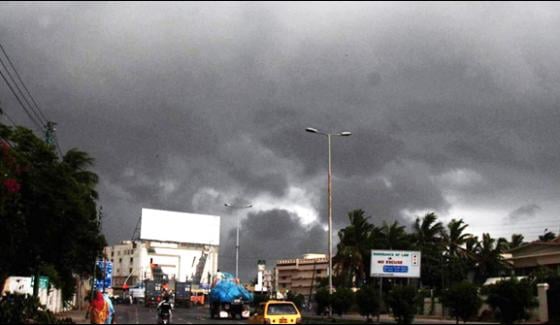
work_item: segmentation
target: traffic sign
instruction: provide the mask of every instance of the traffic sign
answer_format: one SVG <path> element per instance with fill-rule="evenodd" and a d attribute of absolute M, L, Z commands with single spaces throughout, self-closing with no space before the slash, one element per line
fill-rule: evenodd
<path fill-rule="evenodd" d="M 381 250 L 371 250 L 371 260 L 370 277 L 377 277 L 420 278 L 421 268 L 421 251 L 403 251 Z"/>

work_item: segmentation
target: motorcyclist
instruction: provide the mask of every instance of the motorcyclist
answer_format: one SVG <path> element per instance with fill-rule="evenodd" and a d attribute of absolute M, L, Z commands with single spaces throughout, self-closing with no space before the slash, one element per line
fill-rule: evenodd
<path fill-rule="evenodd" d="M 170 324 L 172 319 L 172 315 L 171 311 L 175 308 L 174 307 L 170 300 L 170 295 L 166 294 L 165 296 L 164 294 L 163 300 L 159 303 L 157 307 L 158 317 L 158 323 L 160 324 L 164 323 L 163 321 L 165 316 L 167 316 L 168 322 Z"/>

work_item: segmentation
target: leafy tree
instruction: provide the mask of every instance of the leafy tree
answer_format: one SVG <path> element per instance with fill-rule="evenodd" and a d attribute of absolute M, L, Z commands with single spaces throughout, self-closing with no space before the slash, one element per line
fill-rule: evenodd
<path fill-rule="evenodd" d="M 544 242 L 552 241 L 557 238 L 556 237 L 555 233 L 548 231 L 543 235 L 539 236 L 539 241 Z"/>
<path fill-rule="evenodd" d="M 73 292 L 75 283 L 72 275 L 88 275 L 96 258 L 106 244 L 104 237 L 100 233 L 96 202 L 97 194 L 94 190 L 98 180 L 96 175 L 89 170 L 94 160 L 86 154 L 75 149 L 69 151 L 61 160 L 57 157 L 54 148 L 35 136 L 30 130 L 20 127 L 13 129 L 0 124 L 0 137 L 4 139 L 2 143 L 2 156 L 0 160 L 0 167 L 5 173 L 0 175 L 3 186 L 0 191 L 6 191 L 8 195 L 2 193 L 0 203 L 0 257 L 3 262 L 0 266 L 0 281 L 10 274 L 35 275 L 46 271 L 61 290 L 65 299 L 70 298 Z M 4 183 L 9 179 L 8 186 Z"/>
<path fill-rule="evenodd" d="M 319 315 L 324 314 L 328 307 L 330 306 L 331 302 L 331 296 L 328 288 L 319 288 L 316 292 L 315 297 L 315 301 L 317 305 L 316 313 Z"/>
<path fill-rule="evenodd" d="M 487 296 L 486 303 L 494 310 L 496 318 L 499 319 L 502 324 L 511 324 L 519 320 L 528 319 L 529 315 L 528 310 L 533 307 L 536 307 L 538 304 L 533 294 L 531 283 L 529 281 L 525 280 L 520 281 L 515 278 L 509 280 L 501 281 L 484 289 L 484 292 Z"/>
<path fill-rule="evenodd" d="M 417 292 L 415 288 L 410 286 L 397 286 L 392 289 L 389 293 L 387 297 L 387 303 L 390 308 L 395 319 L 398 324 L 410 324 L 413 322 L 415 315 L 417 311 L 418 303 L 418 297 Z"/>
<path fill-rule="evenodd" d="M 354 302 L 354 293 L 351 289 L 347 288 L 337 288 L 337 290 L 333 293 L 332 298 L 332 304 L 333 312 L 341 316 L 346 313 L 352 306 Z"/>
<path fill-rule="evenodd" d="M 465 322 L 476 316 L 482 304 L 482 300 L 478 293 L 478 288 L 473 284 L 466 282 L 462 282 L 454 285 L 450 288 L 442 293 L 442 301 L 443 305 L 449 308 L 451 315 L 455 317 L 458 324 L 461 319 Z"/>
<path fill-rule="evenodd" d="M 376 315 L 380 309 L 380 300 L 377 291 L 373 285 L 365 285 L 356 292 L 356 301 L 361 315 L 366 317 L 368 323 L 371 322 L 370 316 Z"/>
<path fill-rule="evenodd" d="M 297 306 L 299 310 L 302 310 L 302 308 L 305 302 L 305 295 L 304 297 L 301 293 L 297 295 L 290 291 L 287 294 L 287 300 L 292 302 Z"/>

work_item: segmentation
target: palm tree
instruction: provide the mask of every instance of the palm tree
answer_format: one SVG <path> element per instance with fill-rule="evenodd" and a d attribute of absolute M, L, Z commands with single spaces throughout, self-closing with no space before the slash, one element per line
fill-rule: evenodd
<path fill-rule="evenodd" d="M 478 245 L 476 252 L 476 271 L 477 269 L 476 279 L 480 284 L 489 277 L 500 275 L 510 267 L 502 255 L 506 249 L 504 242 L 508 242 L 505 239 L 501 238 L 497 240 L 493 238 L 486 232 L 483 236 L 482 240 Z"/>
<path fill-rule="evenodd" d="M 70 149 L 64 156 L 62 160 L 63 165 L 67 168 L 71 175 L 77 182 L 83 186 L 85 191 L 94 199 L 98 199 L 98 194 L 95 188 L 99 180 L 98 176 L 94 173 L 88 170 L 88 168 L 93 167 L 94 159 L 84 152 L 74 149 Z"/>
<path fill-rule="evenodd" d="M 418 248 L 422 250 L 427 246 L 431 246 L 440 242 L 444 232 L 444 228 L 442 222 L 437 222 L 437 217 L 434 212 L 426 214 L 421 220 L 418 216 L 415 222 L 414 227 L 414 232 L 415 243 Z"/>
<path fill-rule="evenodd" d="M 456 257 L 459 256 L 466 256 L 465 250 L 463 247 L 467 241 L 472 235 L 464 232 L 468 225 L 461 219 L 453 219 L 447 224 L 448 231 L 444 236 L 444 240 L 446 248 L 447 255 Z"/>
<path fill-rule="evenodd" d="M 448 231 L 444 233 L 444 244 L 445 248 L 444 255 L 445 263 L 444 267 L 446 275 L 446 279 L 452 283 L 463 280 L 467 275 L 469 263 L 469 256 L 466 249 L 464 247 L 468 239 L 472 237 L 472 235 L 464 232 L 468 226 L 462 219 L 452 219 L 447 226 Z"/>
<path fill-rule="evenodd" d="M 443 224 L 441 222 L 437 222 L 437 217 L 435 213 L 428 213 L 421 219 L 417 218 L 413 227 L 414 232 L 413 236 L 415 248 L 422 252 L 421 272 L 422 276 L 421 280 L 422 284 L 430 287 L 434 287 L 440 285 L 442 263 L 443 239 L 445 231 Z"/>
<path fill-rule="evenodd" d="M 512 234 L 511 239 L 511 240 L 508 244 L 508 249 L 510 250 L 521 247 L 522 246 L 526 244 L 524 241 L 524 236 L 520 234 Z"/>
<path fill-rule="evenodd" d="M 360 285 L 366 277 L 366 270 L 368 269 L 370 256 L 369 252 L 370 248 L 368 242 L 374 227 L 368 221 L 369 217 L 365 217 L 365 212 L 360 209 L 348 212 L 348 217 L 351 225 L 339 231 L 339 237 L 340 241 L 337 247 L 337 253 L 334 259 L 336 272 L 340 275 L 344 275 L 343 278 L 347 284 L 351 283 L 353 278 Z"/>
<path fill-rule="evenodd" d="M 411 245 L 411 237 L 407 234 L 405 230 L 405 226 L 401 226 L 396 220 L 390 225 L 384 222 L 380 230 L 380 244 L 382 245 L 381 249 L 394 249 L 398 250 L 409 249 Z"/>

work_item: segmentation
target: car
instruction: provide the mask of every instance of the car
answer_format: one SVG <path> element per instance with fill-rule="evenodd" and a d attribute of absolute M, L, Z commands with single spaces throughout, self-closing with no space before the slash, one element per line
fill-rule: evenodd
<path fill-rule="evenodd" d="M 286 301 L 276 301 L 273 300 L 259 304 L 255 312 L 249 319 L 249 324 L 302 324 L 302 315 L 294 303 Z"/>

